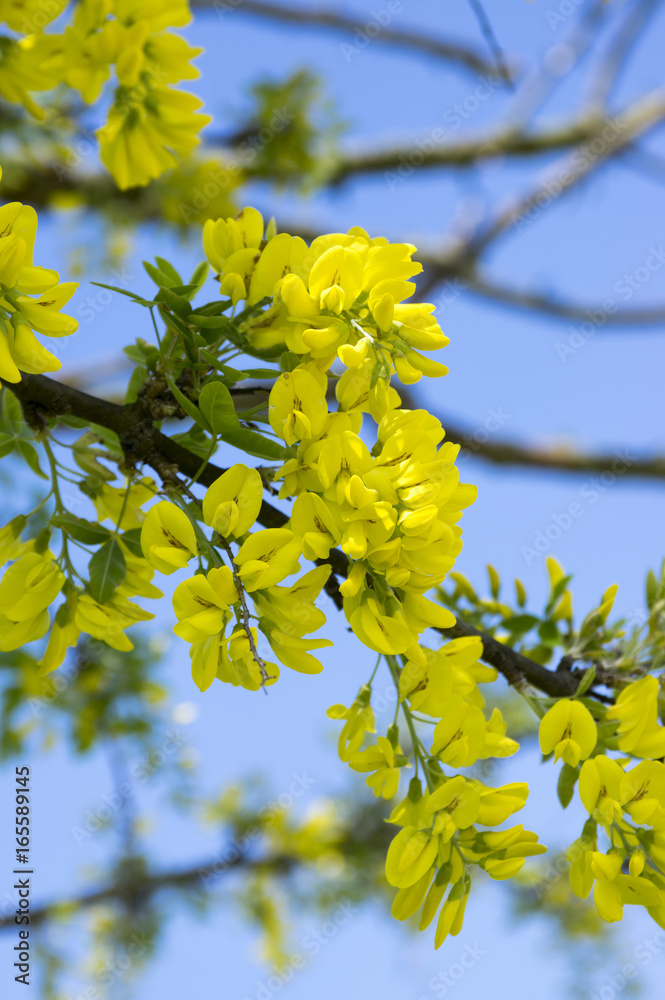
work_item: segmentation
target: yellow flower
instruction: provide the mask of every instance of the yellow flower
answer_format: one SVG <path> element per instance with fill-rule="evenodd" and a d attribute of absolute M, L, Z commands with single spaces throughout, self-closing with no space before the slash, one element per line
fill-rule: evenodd
<path fill-rule="evenodd" d="M 105 604 L 101 604 L 85 593 L 80 593 L 77 598 L 74 620 L 77 628 L 117 650 L 128 651 L 134 648 L 131 640 L 124 634 L 124 630 L 138 621 L 150 620 L 155 616 L 117 594 Z"/>
<path fill-rule="evenodd" d="M 441 911 L 437 925 L 435 937 L 435 949 L 439 948 L 448 935 L 455 936 L 461 931 L 465 909 L 470 890 L 470 879 L 459 882 L 452 887 Z"/>
<path fill-rule="evenodd" d="M 237 538 L 247 533 L 255 522 L 262 504 L 262 481 L 259 471 L 237 463 L 220 476 L 207 490 L 203 500 L 203 511 L 205 523 L 210 526 L 224 538 Z"/>
<path fill-rule="evenodd" d="M 450 694 L 444 715 L 435 728 L 431 752 L 443 762 L 453 767 L 468 767 L 477 761 L 484 747 L 486 730 L 486 721 L 482 710 L 471 706 L 458 695 Z"/>
<path fill-rule="evenodd" d="M 605 922 L 616 922 L 623 918 L 623 908 L 624 904 L 642 905 L 646 907 L 654 907 L 662 902 L 662 893 L 653 882 L 644 877 L 621 874 L 623 855 L 620 851 L 612 851 L 606 855 L 596 851 L 591 854 L 590 864 L 591 870 L 596 879 L 594 890 L 594 901 L 599 914 Z"/>
<path fill-rule="evenodd" d="M 274 627 L 269 627 L 265 632 L 271 647 L 278 658 L 283 664 L 299 672 L 310 674 L 320 673 L 323 667 L 319 660 L 309 654 L 311 650 L 334 646 L 333 641 L 326 639 L 309 639 L 292 635 L 289 631 Z"/>
<path fill-rule="evenodd" d="M 231 570 L 227 566 L 210 570 L 207 575 L 198 574 L 178 585 L 173 596 L 173 607 L 179 623 L 174 626 L 174 632 L 186 641 L 193 642 L 203 641 L 209 636 L 223 631 L 224 626 L 231 616 L 229 608 L 238 601 L 238 594 Z"/>
<path fill-rule="evenodd" d="M 193 525 L 185 512 L 174 504 L 165 500 L 159 502 L 150 508 L 141 529 L 141 545 L 144 556 L 149 563 L 162 573 L 169 574 L 184 567 L 197 551 L 196 535 Z"/>
<path fill-rule="evenodd" d="M 298 561 L 301 550 L 300 540 L 290 529 L 281 528 L 263 530 L 250 535 L 242 544 L 234 560 L 239 568 L 239 575 L 245 589 L 251 591 L 272 587 L 286 577 L 298 571 L 300 567 Z"/>
<path fill-rule="evenodd" d="M 291 528 L 302 540 L 302 549 L 304 558 L 312 560 L 328 558 L 331 547 L 339 543 L 341 536 L 339 529 L 329 508 L 323 499 L 317 493 L 307 492 L 300 495 L 293 504 L 290 523 Z"/>
<path fill-rule="evenodd" d="M 579 775 L 578 786 L 581 801 L 591 816 L 596 816 L 608 826 L 623 816 L 621 805 L 621 789 L 624 771 L 616 761 L 602 754 L 584 761 Z"/>
<path fill-rule="evenodd" d="M 658 725 L 658 695 L 659 685 L 656 677 L 650 675 L 627 686 L 620 694 L 615 705 L 608 710 L 606 716 L 608 720 L 619 720 L 619 749 L 636 757 L 656 759 L 665 756 L 665 728 Z"/>
<path fill-rule="evenodd" d="M 0 607 L 4 616 L 14 622 L 25 621 L 33 618 L 49 607 L 60 593 L 65 577 L 49 554 L 40 554 L 33 552 L 22 556 L 6 570 L 0 584 Z"/>
<path fill-rule="evenodd" d="M 41 675 L 46 675 L 57 669 L 62 665 L 68 648 L 76 646 L 80 635 L 80 631 L 73 618 L 72 610 L 65 604 L 58 609 L 49 638 L 47 646 L 39 665 Z"/>
<path fill-rule="evenodd" d="M 549 710 L 541 720 L 539 730 L 540 747 L 544 755 L 553 752 L 555 760 L 562 759 L 572 767 L 576 767 L 580 761 L 589 757 L 597 743 L 597 729 L 593 717 L 589 711 L 581 702 L 570 699 L 560 699 Z"/>
<path fill-rule="evenodd" d="M 276 381 L 269 395 L 269 418 L 272 429 L 290 445 L 302 439 L 311 440 L 323 432 L 328 416 L 328 409 L 321 386 L 310 372 L 302 368 L 297 368 L 292 372 L 283 373 Z"/>
<path fill-rule="evenodd" d="M 347 708 L 343 705 L 337 704 L 330 707 L 326 713 L 329 718 L 344 720 L 345 724 L 340 734 L 338 745 L 339 758 L 343 761 L 348 761 L 353 754 L 357 752 L 362 744 L 365 733 L 375 733 L 375 719 L 373 711 L 369 703 L 370 689 L 365 686 L 361 691 L 351 707 Z"/>
<path fill-rule="evenodd" d="M 397 834 L 389 846 L 386 859 L 386 876 L 388 883 L 398 888 L 405 888 L 418 882 L 433 866 L 437 857 L 439 838 L 423 830 L 418 830 L 412 827 L 406 827 Z"/>
<path fill-rule="evenodd" d="M 449 841 L 458 829 L 463 830 L 470 826 L 478 819 L 480 807 L 480 799 L 477 788 L 462 776 L 458 775 L 446 781 L 428 796 L 427 808 L 435 814 L 433 830 L 440 835 L 443 842 Z"/>
<path fill-rule="evenodd" d="M 644 760 L 622 776 L 620 784 L 620 800 L 624 808 L 637 823 L 653 825 L 665 815 L 665 764 L 658 761 Z"/>
<path fill-rule="evenodd" d="M 399 746 L 393 747 L 392 743 L 385 737 L 379 736 L 375 745 L 354 754 L 349 759 L 349 765 L 353 770 L 361 772 L 374 771 L 366 780 L 367 787 L 373 788 L 375 796 L 387 799 L 393 798 L 398 789 L 400 773 L 399 769 L 406 761 Z"/>

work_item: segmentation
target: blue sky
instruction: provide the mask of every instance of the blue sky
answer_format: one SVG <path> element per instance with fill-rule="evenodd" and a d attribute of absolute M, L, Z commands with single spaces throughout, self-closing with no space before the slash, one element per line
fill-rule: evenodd
<path fill-rule="evenodd" d="M 665 358 L 662 329 L 600 329 L 562 361 L 561 350 L 578 326 L 487 304 L 464 291 L 438 313 L 451 342 L 442 356 L 451 374 L 418 390 L 424 403 L 481 433 L 494 413 L 502 414 L 501 436 L 534 444 L 569 444 L 623 454 L 626 461 L 662 447 L 662 374 Z M 581 477 L 493 469 L 470 458 L 464 463 L 464 477 L 479 485 L 479 500 L 464 517 L 465 547 L 456 567 L 481 584 L 486 562 L 493 563 L 507 581 L 518 575 L 538 601 L 545 591 L 544 556 L 530 557 L 535 539 L 577 502 L 583 511 L 548 549 L 575 576 L 574 604 L 582 616 L 610 583 L 620 583 L 617 609 L 629 615 L 642 604 L 644 575 L 664 557 L 662 485 L 618 477 L 609 486 Z M 203 76 L 196 86 L 220 125 L 245 104 L 246 88 L 259 74 L 278 78 L 305 64 L 320 73 L 341 117 L 351 124 L 346 142 L 353 149 L 425 138 L 476 86 L 478 80 L 428 59 L 372 43 L 350 55 L 341 35 L 290 30 L 231 11 L 198 17 L 187 36 L 208 49 L 199 62 Z M 517 927 L 507 919 L 502 893 L 474 892 L 462 934 L 434 953 L 431 935 L 412 935 L 374 905 L 353 916 L 279 992 L 290 999 L 379 996 L 386 1000 L 421 1000 L 441 996 L 445 973 L 455 998 L 568 996 L 569 960 L 551 947 L 551 930 L 543 920 Z M 192 702 L 199 713 L 185 731 L 187 752 L 197 756 L 199 780 L 208 792 L 261 768 L 275 793 L 305 769 L 315 780 L 302 805 L 345 787 L 347 778 L 333 751 L 333 727 L 323 716 L 328 705 L 351 698 L 372 667 L 329 612 L 336 650 L 324 652 L 325 673 L 311 678 L 286 671 L 267 699 L 218 685 L 202 696 L 190 681 L 185 645 L 173 639 L 163 667 L 176 703 Z M 521 235 L 504 238 L 490 257 L 491 272 L 516 286 L 556 289 L 570 299 L 644 307 L 665 300 L 665 266 L 656 268 L 626 301 L 624 275 L 634 275 L 665 242 L 665 190 L 657 183 L 620 166 L 600 172 L 555 210 L 543 212 Z M 347 183 L 331 194 L 277 198 L 260 186 L 247 194 L 247 203 L 326 231 L 362 225 L 371 232 L 436 247 L 454 220 L 480 213 L 511 193 L 530 188 L 547 164 L 542 160 L 488 164 L 472 179 L 436 170 L 391 187 L 382 175 Z M 111 843 L 108 834 L 98 834 L 79 848 L 70 830 L 113 784 L 102 756 L 81 760 L 62 749 L 27 761 L 34 769 L 36 897 L 54 899 L 91 879 L 85 870 L 101 860 Z M 188 911 L 175 916 L 151 971 L 125 994 L 147 999 L 195 992 L 215 1000 L 255 998 L 270 971 L 254 963 L 254 938 L 229 906 L 200 924 Z M 527 53 L 534 66 L 558 51 L 590 0 L 555 27 L 547 13 L 569 8 L 555 0 L 486 0 L 487 11 L 507 53 Z M 145 316 L 119 296 L 82 327 L 63 357 L 68 368 L 102 370 L 126 340 L 128 329 L 149 337 Z M 563 845 L 578 835 L 580 812 L 562 813 L 553 794 L 555 772 L 529 751 L 505 767 L 505 780 L 529 777 L 532 795 L 521 819 L 551 844 Z M 160 779 L 137 794 L 152 824 L 148 838 L 155 864 L 184 863 L 215 851 L 216 838 L 164 809 Z M 620 944 L 591 975 L 590 988 L 598 993 L 628 963 L 654 996 L 662 965 L 635 951 L 659 929 L 648 920 L 628 912 Z M 481 41 L 468 5 L 463 1 L 403 0 L 390 26 L 422 29 Z M 135 239 L 126 264 L 132 290 L 150 289 L 138 262 L 157 253 L 190 270 L 201 256 L 198 243 L 182 244 L 163 231 L 147 230 Z M 618 106 L 662 82 L 662 14 L 647 33 L 618 91 Z M 41 223 L 38 239 L 42 261 L 63 260 L 82 235 L 94 240 L 94 231 L 60 215 Z M 507 107 L 507 96 L 498 87 L 459 131 L 481 130 Z M 575 72 L 565 79 L 546 112 L 554 121 L 578 101 L 582 79 Z M 385 4 L 378 0 L 342 8 L 368 23 Z M 86 274 L 79 298 L 99 294 L 85 280 L 110 280 L 99 270 Z M 90 981 L 72 980 L 68 996 L 81 997 Z M 469 967 L 458 981 L 451 970 L 465 953 Z M 296 944 L 318 919 L 311 917 L 295 933 Z M 0 830 L 1 856 L 9 857 L 7 829 Z M 163 612 L 154 627 L 168 633 L 171 623 Z M 2 938 L 4 978 L 11 942 Z M 664 153 L 662 139 L 651 137 L 647 146 Z M 5 774 L 1 794 L 8 796 L 10 782 Z"/>

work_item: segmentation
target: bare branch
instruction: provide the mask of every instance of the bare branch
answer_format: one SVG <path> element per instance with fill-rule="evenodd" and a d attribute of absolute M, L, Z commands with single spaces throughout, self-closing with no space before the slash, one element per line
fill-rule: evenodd
<path fill-rule="evenodd" d="M 602 313 L 603 320 L 599 327 L 614 329 L 637 325 L 642 326 L 665 325 L 665 305 L 640 308 L 608 310 L 601 303 L 577 304 L 563 301 L 557 297 L 536 291 L 514 289 L 475 274 L 465 275 L 460 282 L 466 290 L 482 298 L 491 300 L 522 311 L 537 312 L 561 320 L 568 320 L 580 323 L 593 321 L 593 314 Z M 445 277 L 445 273 L 429 284 L 428 296 L 432 294 L 433 290 Z M 420 259 L 424 262 L 426 258 L 420 253 Z"/>
<path fill-rule="evenodd" d="M 508 70 L 503 51 L 497 39 L 488 16 L 482 3 L 481 0 L 469 0 L 469 4 L 478 22 L 479 26 L 491 52 L 493 53 L 497 68 L 504 81 L 509 87 L 513 86 L 511 78 Z"/>
<path fill-rule="evenodd" d="M 538 213 L 557 201 L 637 138 L 663 122 L 665 118 L 665 93 L 658 89 L 634 104 L 625 112 L 612 119 L 605 119 L 603 128 L 598 130 L 594 149 L 594 142 L 586 142 L 571 155 L 558 162 L 535 189 L 497 214 L 489 223 L 481 227 L 477 233 L 450 252 L 449 258 L 461 261 L 472 261 L 509 229 L 514 229 L 532 213 Z"/>
<path fill-rule="evenodd" d="M 659 6 L 661 0 L 642 0 L 629 8 L 627 17 L 619 23 L 613 39 L 596 73 L 591 92 L 591 101 L 600 107 L 604 106 L 615 89 L 625 66 L 641 33 L 645 30 L 651 17 Z"/>
<path fill-rule="evenodd" d="M 380 30 L 367 32 L 368 24 L 378 24 L 371 15 L 363 22 L 340 13 L 333 9 L 311 9 L 251 0 L 226 3 L 222 0 L 192 0 L 192 7 L 199 10 L 212 9 L 235 15 L 251 15 L 278 21 L 302 28 L 318 28 L 343 34 L 347 36 L 358 33 L 371 41 L 440 59 L 460 66 L 473 73 L 492 73 L 494 68 L 493 64 L 484 58 L 476 49 L 461 41 L 440 39 L 427 34 L 405 29 L 399 30 L 379 24 Z M 510 81 L 510 73 L 506 66 L 507 77 Z"/>

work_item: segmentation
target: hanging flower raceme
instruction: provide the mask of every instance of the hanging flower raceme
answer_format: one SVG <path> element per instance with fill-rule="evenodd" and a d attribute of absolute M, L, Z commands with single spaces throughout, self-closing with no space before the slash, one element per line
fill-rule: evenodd
<path fill-rule="evenodd" d="M 435 377 L 447 372 L 447 368 L 419 352 L 442 349 L 449 342 L 433 317 L 434 305 L 406 303 L 416 290 L 410 279 L 423 269 L 410 259 L 416 248 L 410 244 L 390 244 L 385 238 L 371 239 L 362 228 L 316 238 L 309 247 L 302 238 L 276 233 L 271 225 L 265 232 L 263 219 L 257 211 L 246 207 L 237 219 L 208 220 L 204 229 L 204 251 L 218 273 L 221 293 L 234 301 L 245 300 L 251 305 L 269 299 L 269 309 L 246 323 L 246 333 L 254 349 L 273 352 L 284 347 L 299 357 L 301 364 L 312 360 L 325 371 L 336 357 L 351 371 L 341 390 L 348 396 L 363 397 L 367 408 L 380 408 L 392 372 L 406 385 L 418 381 L 423 374 Z"/>
<path fill-rule="evenodd" d="M 130 472 L 119 486 L 108 466 L 128 444 L 95 425 L 72 446 L 73 459 L 86 473 L 80 489 L 94 504 L 99 525 L 66 511 L 55 487 L 56 513 L 47 529 L 23 541 L 27 517 L 0 527 L 0 651 L 43 639 L 40 672 L 54 671 L 83 633 L 120 650 L 132 649 L 129 628 L 152 617 L 143 601 L 163 596 L 152 581 L 155 572 L 174 577 L 174 633 L 189 646 L 193 682 L 204 692 L 216 681 L 253 692 L 275 685 L 283 667 L 312 676 L 323 670 L 326 617 L 319 604 L 324 589 L 344 613 L 350 635 L 373 654 L 353 703 L 332 705 L 327 714 L 339 723 L 338 756 L 379 797 L 393 802 L 389 820 L 398 830 L 387 852 L 386 878 L 396 890 L 392 914 L 403 920 L 419 912 L 421 929 L 435 923 L 434 946 L 460 931 L 476 870 L 497 881 L 512 878 L 545 847 L 523 825 L 502 828 L 527 802 L 525 782 L 487 785 L 487 761 L 499 761 L 519 751 L 499 707 L 487 707 L 483 686 L 497 681 L 485 632 L 454 627 L 469 601 L 472 624 L 487 625 L 495 649 L 503 642 L 544 663 L 557 643 L 586 668 L 570 697 L 539 699 L 526 685 L 515 685 L 539 718 L 539 744 L 545 758 L 561 762 L 558 791 L 564 805 L 577 793 L 589 817 L 568 852 L 572 893 L 593 900 L 603 920 L 619 920 L 626 904 L 640 904 L 665 927 L 665 731 L 660 720 L 659 679 L 643 669 L 616 673 L 616 701 L 607 708 L 613 667 L 597 658 L 622 633 L 620 623 L 603 633 L 617 589 L 612 586 L 576 632 L 568 578 L 554 558 L 547 561 L 551 595 L 542 621 L 500 601 L 498 574 L 490 567 L 491 600 L 481 599 L 458 572 L 453 595 L 440 588 L 462 550 L 461 516 L 475 500 L 475 487 L 460 482 L 455 446 L 433 414 L 403 408 L 397 387 L 445 370 L 426 354 L 446 344 L 429 307 L 411 303 L 414 247 L 371 238 L 360 228 L 306 242 L 266 226 L 259 212 L 247 207 L 236 218 L 206 223 L 203 247 L 219 278 L 221 298 L 198 308 L 191 303 L 208 270 L 204 263 L 187 286 L 167 260 L 148 270 L 160 285 L 167 331 L 138 374 L 140 403 L 155 400 L 154 420 L 186 415 L 194 421 L 174 443 L 191 450 L 191 479 L 179 485 L 171 468 L 162 471 L 166 499 L 153 481 Z M 164 86 L 186 73 L 192 51 L 163 30 L 188 16 L 179 0 L 162 9 L 149 0 L 115 2 L 114 17 L 99 18 L 86 0 L 75 17 L 90 58 L 71 65 L 72 80 L 88 95 L 97 92 L 112 61 L 125 88 L 137 87 L 147 66 L 171 66 Z M 6 207 L 0 245 L 0 304 L 11 327 L 0 360 L 20 374 L 21 340 L 15 330 L 64 331 L 57 274 L 32 266 L 35 213 L 19 205 Z M 187 123 L 170 118 L 173 134 L 158 130 L 158 106 L 121 111 L 108 153 L 126 180 L 161 168 L 165 149 L 187 142 Z M 256 467 L 239 462 L 209 478 L 219 442 L 274 464 Z M 272 379 L 271 391 L 248 410 L 236 407 L 245 378 Z M 86 572 L 73 564 L 67 541 L 94 548 Z M 275 367 L 241 371 L 230 366 L 243 353 Z M 54 528 L 64 535 L 58 559 L 49 549 Z M 375 675 L 389 675 L 389 685 L 377 693 Z M 525 588 L 516 581 L 517 605 L 525 607 Z M 263 500 L 264 492 L 279 494 L 275 507 Z M 657 615 L 660 597 L 653 597 L 650 625 Z"/>
<path fill-rule="evenodd" d="M 78 324 L 75 319 L 60 312 L 78 286 L 75 282 L 59 283 L 58 272 L 32 265 L 37 226 L 37 214 L 32 207 L 14 202 L 0 206 L 0 377 L 15 384 L 21 380 L 21 373 L 38 374 L 60 370 L 61 362 L 35 337 L 36 332 L 56 339 L 77 331 Z"/>
<path fill-rule="evenodd" d="M 8 101 L 20 103 L 36 117 L 43 117 L 44 112 L 31 96 L 32 92 L 50 90 L 62 83 L 78 91 L 86 104 L 97 102 L 114 69 L 117 85 L 106 123 L 98 132 L 101 157 L 120 189 L 144 185 L 177 164 L 177 157 L 189 154 L 198 143 L 200 130 L 211 118 L 199 113 L 201 100 L 170 85 L 199 76 L 191 61 L 202 52 L 166 28 L 186 26 L 192 17 L 186 0 L 160 5 L 144 0 L 82 0 L 74 6 L 71 19 L 60 34 L 41 30 L 67 6 L 60 0 L 54 0 L 47 5 L 30 0 L 18 5 L 0 4 L 0 18 L 24 36 L 18 39 L 0 38 L 0 94 Z"/>

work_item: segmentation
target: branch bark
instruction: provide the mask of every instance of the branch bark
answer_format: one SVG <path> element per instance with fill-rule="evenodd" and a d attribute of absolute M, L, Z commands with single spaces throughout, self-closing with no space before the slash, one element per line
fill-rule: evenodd
<path fill-rule="evenodd" d="M 375 32 L 373 26 L 371 35 L 367 29 L 369 24 L 378 24 L 377 19 L 370 15 L 366 21 L 362 22 L 331 9 L 311 9 L 251 0 L 231 0 L 226 4 L 221 0 L 192 0 L 192 8 L 200 10 L 217 9 L 220 14 L 247 15 L 264 18 L 289 24 L 295 27 L 322 29 L 352 36 L 359 34 L 367 40 L 363 48 L 358 47 L 357 54 L 361 53 L 370 41 L 453 63 L 472 73 L 493 73 L 496 67 L 481 55 L 476 49 L 458 40 L 436 38 L 413 30 L 392 28 L 387 24 Z M 504 72 L 510 81 L 509 71 L 505 67 Z"/>

